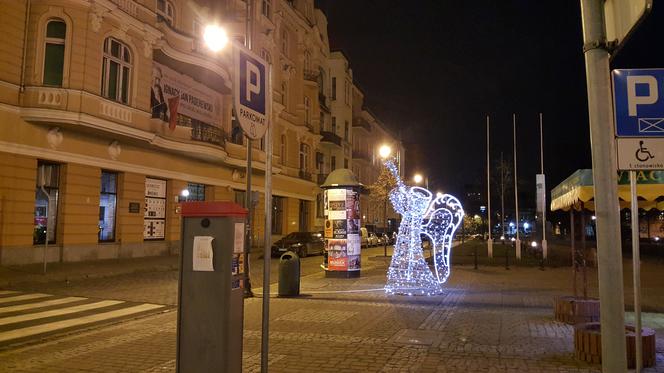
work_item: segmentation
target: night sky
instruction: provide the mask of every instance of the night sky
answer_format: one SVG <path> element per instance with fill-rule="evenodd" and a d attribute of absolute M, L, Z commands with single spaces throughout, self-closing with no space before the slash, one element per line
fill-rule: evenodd
<path fill-rule="evenodd" d="M 534 207 L 535 174 L 539 172 L 539 111 L 544 115 L 544 160 L 549 190 L 577 169 L 591 167 L 587 98 L 579 1 L 481 0 L 476 1 L 324 0 L 317 3 L 327 15 L 331 50 L 344 50 L 349 58 L 355 81 L 365 93 L 365 103 L 387 126 L 400 135 L 406 146 L 406 169 L 409 177 L 417 171 L 429 175 L 430 189 L 460 194 L 472 183 L 486 191 L 486 114 L 491 118 L 491 156 L 495 161 L 503 151 L 505 158 L 512 159 L 512 112 L 517 114 L 517 142 L 519 187 L 524 207 Z M 657 39 L 654 35 L 664 35 L 656 20 L 662 23 L 661 0 L 657 0 L 649 18 L 615 59 L 612 67 L 663 67 L 661 36 L 655 54 L 648 45 Z"/>

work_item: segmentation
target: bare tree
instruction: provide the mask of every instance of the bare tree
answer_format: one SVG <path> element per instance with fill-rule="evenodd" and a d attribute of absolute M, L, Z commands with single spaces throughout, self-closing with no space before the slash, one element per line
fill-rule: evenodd
<path fill-rule="evenodd" d="M 397 181 L 395 177 L 387 168 L 383 166 L 379 175 L 375 182 L 367 187 L 369 191 L 370 205 L 374 212 L 374 216 L 381 214 L 377 211 L 382 207 L 383 211 L 382 210 L 383 223 L 385 224 L 384 233 L 387 234 L 387 213 L 390 191 L 396 187 Z M 387 240 L 385 240 L 384 245 L 385 256 L 387 256 Z"/>
<path fill-rule="evenodd" d="M 509 160 L 505 160 L 501 151 L 500 159 L 496 163 L 495 169 L 498 173 L 494 173 L 492 180 L 496 190 L 500 196 L 501 204 L 501 226 L 502 236 L 505 237 L 505 194 L 510 191 L 512 184 L 513 186 L 512 164 Z"/>

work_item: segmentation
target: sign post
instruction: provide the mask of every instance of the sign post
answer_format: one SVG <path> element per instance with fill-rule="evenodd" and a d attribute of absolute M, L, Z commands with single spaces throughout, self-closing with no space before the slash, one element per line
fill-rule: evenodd
<path fill-rule="evenodd" d="M 640 372 L 642 365 L 641 315 L 640 294 L 640 258 L 639 237 L 638 204 L 636 186 L 636 170 L 659 170 L 664 169 L 664 97 L 660 97 L 660 92 L 664 91 L 664 69 L 631 69 L 629 70 L 614 70 L 612 74 L 614 87 L 615 116 L 618 156 L 618 169 L 623 170 L 628 170 L 630 175 L 632 252 L 633 262 L 636 371 Z"/>
<path fill-rule="evenodd" d="M 268 360 L 269 325 L 269 310 L 271 241 L 272 185 L 272 138 L 273 132 L 269 123 L 271 119 L 271 68 L 266 61 L 241 46 L 237 45 L 234 49 L 233 62 L 234 73 L 233 86 L 233 96 L 234 106 L 238 122 L 249 139 L 256 140 L 267 134 L 265 141 L 266 160 L 265 165 L 265 200 L 264 257 L 262 316 L 261 365 L 261 372 L 267 372 Z M 251 201 L 250 193 L 248 192 L 249 201 Z"/>

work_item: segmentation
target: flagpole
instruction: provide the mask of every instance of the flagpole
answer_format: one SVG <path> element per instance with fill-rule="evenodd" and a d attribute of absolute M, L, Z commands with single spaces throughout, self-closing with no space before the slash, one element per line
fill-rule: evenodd
<path fill-rule="evenodd" d="M 541 172 L 544 183 L 543 201 L 542 218 L 542 251 L 543 259 L 547 259 L 548 255 L 548 250 L 546 236 L 546 212 L 547 208 L 546 199 L 546 186 L 544 172 L 543 149 L 543 114 L 539 112 L 540 126 L 540 158 Z"/>
<path fill-rule="evenodd" d="M 516 220 L 515 224 L 516 228 L 516 238 L 515 245 L 516 259 L 519 260 L 521 259 L 521 244 L 519 230 L 519 216 L 518 201 L 517 164 L 516 138 L 516 114 L 513 114 L 513 144 L 514 166 L 514 178 L 515 200 L 515 208 Z"/>
<path fill-rule="evenodd" d="M 486 161 L 487 183 L 487 227 L 488 231 L 487 248 L 487 253 L 489 258 L 493 258 L 493 245 L 492 234 L 491 215 L 491 211 L 490 172 L 490 119 L 488 114 L 486 117 Z"/>

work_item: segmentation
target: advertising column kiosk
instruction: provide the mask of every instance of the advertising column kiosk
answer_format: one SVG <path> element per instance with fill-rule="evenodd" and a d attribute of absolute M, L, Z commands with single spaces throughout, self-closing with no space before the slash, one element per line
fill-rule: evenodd
<path fill-rule="evenodd" d="M 177 372 L 242 372 L 243 318 L 243 259 L 245 224 L 247 210 L 232 202 L 184 202 L 182 206 L 182 249 L 180 266 L 177 338 Z"/>
<path fill-rule="evenodd" d="M 360 276 L 361 262 L 361 242 L 360 229 L 361 225 L 360 204 L 360 193 L 362 186 L 350 169 L 337 169 L 329 174 L 325 182 L 321 187 L 324 191 L 324 214 L 325 218 L 324 231 L 326 258 L 324 265 L 327 277 L 343 277 L 348 278 Z"/>

